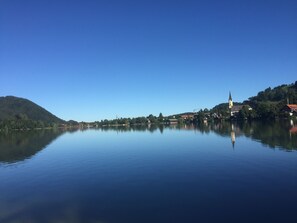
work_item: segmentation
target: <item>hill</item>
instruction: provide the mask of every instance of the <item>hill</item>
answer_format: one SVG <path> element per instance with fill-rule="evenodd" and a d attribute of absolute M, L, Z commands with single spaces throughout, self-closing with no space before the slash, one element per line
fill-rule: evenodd
<path fill-rule="evenodd" d="M 219 104 L 215 106 L 210 110 L 213 112 L 225 112 L 228 108 L 229 104 L 227 103 L 222 103 L 220 104 Z M 244 105 L 241 103 L 237 102 L 233 102 L 233 105 Z"/>
<path fill-rule="evenodd" d="M 250 111 L 246 110 L 248 109 L 243 109 L 237 114 L 237 118 L 264 119 L 273 119 L 287 116 L 287 114 L 283 112 L 283 109 L 286 104 L 297 104 L 297 82 L 290 84 L 284 84 L 273 88 L 269 87 L 262 91 L 261 91 L 255 96 L 250 97 L 250 98 L 242 103 L 233 102 L 233 105 L 248 105 L 254 110 Z M 211 109 L 211 113 L 216 113 L 220 115 L 220 117 L 229 117 L 230 113 L 228 107 L 228 103 L 222 103 L 217 105 Z"/>
<path fill-rule="evenodd" d="M 276 103 L 282 102 L 290 104 L 296 104 L 297 102 L 297 82 L 296 80 L 295 84 L 291 84 L 287 85 L 286 84 L 278 86 L 272 89 L 271 88 L 271 87 L 268 88 L 263 91 L 260 91 L 257 95 L 257 96 L 250 97 L 249 100 L 253 102 L 278 102 Z"/>
<path fill-rule="evenodd" d="M 294 84 L 290 84 L 286 85 L 286 84 L 278 86 L 272 89 L 273 88 L 268 88 L 263 91 L 260 91 L 256 96 L 250 97 L 248 101 L 244 102 L 248 104 L 255 110 L 257 117 L 264 119 L 271 118 L 286 116 L 287 115 L 282 112 L 282 110 L 286 104 L 297 104 L 297 80 Z"/>
<path fill-rule="evenodd" d="M 29 123 L 31 127 L 42 127 L 49 126 L 55 124 L 61 124 L 65 122 L 65 121 L 57 117 L 45 109 L 31 101 L 26 99 L 12 96 L 7 96 L 5 97 L 0 97 L 0 120 L 2 127 L 5 125 L 12 126 L 16 125 L 19 127 L 27 127 Z"/>

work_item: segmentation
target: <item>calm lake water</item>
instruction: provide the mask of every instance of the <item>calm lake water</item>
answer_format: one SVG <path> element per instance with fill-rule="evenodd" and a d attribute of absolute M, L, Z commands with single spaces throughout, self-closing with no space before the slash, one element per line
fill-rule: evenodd
<path fill-rule="evenodd" d="M 252 123 L 232 124 L 228 122 L 198 126 L 145 127 L 79 130 L 70 132 L 58 130 L 34 131 L 23 131 L 0 134 L 0 222 L 10 223 L 21 222 L 29 223 L 66 222 L 116 223 L 177 222 L 297 222 L 297 128 L 289 120 L 276 123 Z"/>

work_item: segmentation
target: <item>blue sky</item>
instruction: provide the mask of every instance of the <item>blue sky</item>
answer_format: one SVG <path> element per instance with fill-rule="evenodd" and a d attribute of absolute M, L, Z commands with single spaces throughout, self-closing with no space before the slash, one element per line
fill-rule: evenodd
<path fill-rule="evenodd" d="M 132 117 L 152 114 L 157 115 L 161 112 L 165 115 L 189 111 L 199 108 L 210 108 L 219 103 L 226 102 L 230 90 L 235 101 L 242 101 L 266 88 L 296 82 L 297 75 L 297 1 L 263 1 L 259 0 L 221 1 L 144 1 L 120 1 L 106 0 L 102 1 L 64 0 L 0 0 L 0 96 L 13 95 L 30 99 L 65 120 L 91 121 L 119 117 Z"/>

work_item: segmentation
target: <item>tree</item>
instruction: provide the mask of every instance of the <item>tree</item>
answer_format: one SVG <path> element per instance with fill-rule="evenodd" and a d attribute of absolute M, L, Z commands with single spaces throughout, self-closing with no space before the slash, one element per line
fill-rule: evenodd
<path fill-rule="evenodd" d="M 157 122 L 157 118 L 151 114 L 148 116 L 148 120 L 151 122 L 149 123 L 156 123 Z"/>
<path fill-rule="evenodd" d="M 201 109 L 196 115 L 194 119 L 194 120 L 196 123 L 200 123 L 203 122 L 204 118 L 205 120 L 205 115 L 203 110 Z"/>
<path fill-rule="evenodd" d="M 238 115 L 238 119 L 245 119 L 250 118 L 250 114 L 251 112 L 249 110 L 248 106 L 244 105 L 240 111 L 239 111 Z"/>
<path fill-rule="evenodd" d="M 161 112 L 158 117 L 158 120 L 161 124 L 163 122 L 164 118 Z"/>

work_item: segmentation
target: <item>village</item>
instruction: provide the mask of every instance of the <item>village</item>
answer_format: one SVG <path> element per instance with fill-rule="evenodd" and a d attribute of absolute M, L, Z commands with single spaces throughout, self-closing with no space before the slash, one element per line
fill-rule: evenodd
<path fill-rule="evenodd" d="M 297 117 L 297 104 L 290 104 L 288 98 L 286 103 L 270 104 L 251 101 L 245 101 L 242 103 L 234 102 L 230 91 L 229 93 L 228 102 L 220 104 L 211 109 L 199 109 L 201 110 L 194 109 L 193 112 L 188 112 L 165 116 L 161 112 L 158 117 L 151 114 L 147 117 L 125 118 L 118 118 L 111 120 L 105 120 L 87 123 L 88 122 L 73 122 L 72 125 L 79 125 L 80 128 L 88 128 L 110 126 L 149 125 L 156 124 L 174 125 L 179 124 L 197 124 L 202 123 L 206 124 L 211 121 L 217 121 L 222 120 L 231 121 L 254 120 L 290 119 L 295 121 Z"/>

